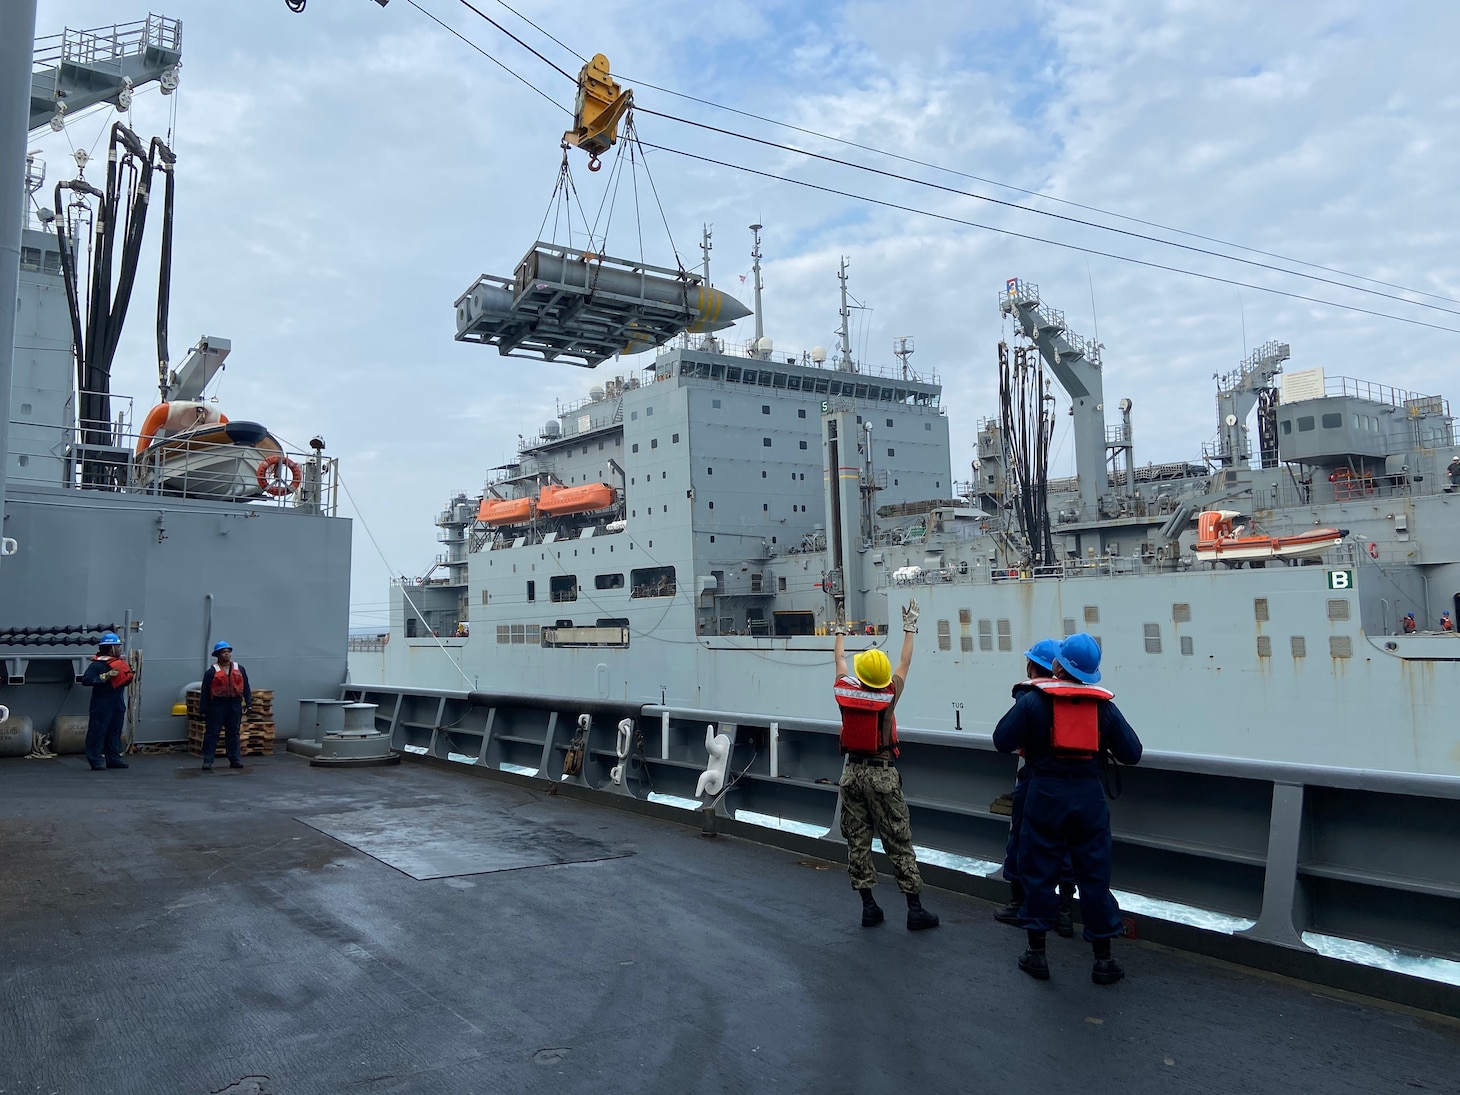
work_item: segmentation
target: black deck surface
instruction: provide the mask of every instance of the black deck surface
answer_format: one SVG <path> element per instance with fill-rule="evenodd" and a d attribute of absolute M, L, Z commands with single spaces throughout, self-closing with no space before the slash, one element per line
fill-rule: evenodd
<path fill-rule="evenodd" d="M 728 838 L 706 841 L 693 829 L 422 766 L 324 771 L 284 754 L 204 776 L 183 756 L 133 758 L 129 771 L 90 772 L 81 758 L 0 762 L 0 1092 L 295 1095 L 463 1092 L 1301 1092 L 1346 1093 L 1460 1091 L 1460 1026 L 1132 942 L 1117 945 L 1130 977 L 1117 987 L 1092 986 L 1085 945 L 1051 938 L 1052 982 L 1033 983 L 1014 968 L 1021 935 L 992 922 L 988 903 L 931 889 L 925 898 L 944 926 L 916 935 L 902 927 L 902 899 L 887 879 L 878 889 L 889 922 L 864 931 L 845 874 L 784 851 Z"/>

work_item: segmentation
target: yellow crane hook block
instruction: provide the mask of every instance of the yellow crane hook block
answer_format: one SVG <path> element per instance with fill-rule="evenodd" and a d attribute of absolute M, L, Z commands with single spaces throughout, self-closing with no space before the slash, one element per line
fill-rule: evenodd
<path fill-rule="evenodd" d="M 632 90 L 622 90 L 610 75 L 609 60 L 602 54 L 596 54 L 580 71 L 575 106 L 573 128 L 563 134 L 564 143 L 584 149 L 590 156 L 589 169 L 595 171 L 600 168 L 599 157 L 616 142 L 618 122 L 632 103 Z"/>

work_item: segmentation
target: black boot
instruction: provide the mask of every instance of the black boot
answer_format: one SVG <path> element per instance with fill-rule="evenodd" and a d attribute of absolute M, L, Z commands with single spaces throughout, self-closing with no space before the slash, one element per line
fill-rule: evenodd
<path fill-rule="evenodd" d="M 1018 966 L 1021 971 L 1038 980 L 1049 980 L 1050 974 L 1046 951 L 1046 932 L 1030 930 L 1027 934 L 1028 947 L 1018 961 Z"/>
<path fill-rule="evenodd" d="M 863 904 L 861 921 L 863 928 L 872 927 L 882 923 L 884 919 L 884 913 L 873 897 L 871 889 L 858 889 Z"/>
<path fill-rule="evenodd" d="M 1115 984 L 1125 976 L 1123 968 L 1111 955 L 1111 943 L 1109 939 L 1095 941 L 1092 945 L 1094 960 L 1092 971 L 1092 981 L 1099 985 Z"/>
<path fill-rule="evenodd" d="M 1015 880 L 1011 882 L 1011 900 L 994 911 L 993 916 L 996 921 L 1013 926 L 1018 926 L 1022 923 L 1020 912 L 1025 896 L 1025 891 L 1020 881 Z"/>
<path fill-rule="evenodd" d="M 1074 899 L 1074 885 L 1062 884 L 1059 888 L 1058 906 L 1055 929 L 1056 934 L 1063 938 L 1072 938 L 1074 933 L 1073 921 Z"/>
<path fill-rule="evenodd" d="M 920 895 L 910 893 L 906 895 L 908 906 L 907 927 L 909 931 L 915 931 L 936 928 L 940 922 L 937 915 L 923 908 L 920 901 Z"/>

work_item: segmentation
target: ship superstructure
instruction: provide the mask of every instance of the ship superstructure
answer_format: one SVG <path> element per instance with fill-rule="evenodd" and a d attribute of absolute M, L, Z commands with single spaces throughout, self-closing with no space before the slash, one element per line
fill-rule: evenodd
<path fill-rule="evenodd" d="M 86 173 L 86 153 L 76 156 L 77 178 L 46 186 L 46 165 L 33 154 L 26 163 L 26 212 L 22 228 L 9 429 L 4 448 L 4 558 L 0 573 L 0 703 L 10 709 L 3 752 L 15 756 L 49 736 L 57 750 L 79 751 L 80 741 L 52 733 L 58 718 L 86 712 L 89 693 L 77 685 L 103 631 L 117 631 L 137 672 L 129 709 L 129 742 L 171 742 L 187 737 L 185 721 L 174 714 L 186 687 L 201 679 L 213 641 L 232 642 L 257 688 L 273 690 L 279 738 L 294 734 L 299 698 L 335 695 L 346 674 L 350 521 L 336 516 L 337 467 L 317 436 L 306 451 L 288 449 L 260 424 L 230 419 L 204 394 L 232 349 L 228 338 L 204 337 L 177 361 L 166 348 L 171 197 L 175 157 L 158 139 L 147 144 L 116 121 L 106 168 Z M 152 15 L 144 21 L 58 35 L 36 41 L 29 122 L 61 129 L 84 108 L 109 103 L 125 110 L 135 87 L 156 79 L 166 95 L 177 85 L 181 22 Z M 139 254 L 156 233 L 145 231 L 148 181 L 165 242 L 157 295 L 159 402 L 150 410 L 111 388 L 111 367 L 130 297 L 134 311 L 149 294 L 134 282 Z"/>

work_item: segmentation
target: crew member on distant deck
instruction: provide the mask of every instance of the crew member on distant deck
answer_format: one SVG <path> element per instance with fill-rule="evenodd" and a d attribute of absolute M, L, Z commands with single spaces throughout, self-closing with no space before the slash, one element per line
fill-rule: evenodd
<path fill-rule="evenodd" d="M 902 611 L 904 636 L 898 667 L 894 672 L 886 653 L 876 647 L 856 654 L 849 674 L 844 653 L 845 625 L 836 625 L 834 694 L 841 716 L 841 750 L 847 756 L 840 780 L 841 802 L 840 827 L 847 844 L 849 876 L 862 901 L 862 926 L 871 927 L 881 923 L 885 916 L 871 894 L 877 880 L 871 853 L 874 828 L 894 869 L 899 887 L 907 898 L 907 930 L 919 930 L 937 927 L 940 919 L 921 905 L 922 883 L 912 842 L 909 813 L 902 792 L 902 779 L 895 766 L 899 745 L 893 711 L 902 692 L 912 658 L 919 608 L 915 599 Z"/>
<path fill-rule="evenodd" d="M 1449 633 L 1453 632 L 1453 623 L 1450 612 L 1447 610 L 1441 612 L 1441 631 L 1445 633 Z"/>
<path fill-rule="evenodd" d="M 1402 621 L 1402 630 L 1404 634 L 1415 634 L 1417 627 L 1415 616 L 1412 612 L 1406 614 Z"/>
<path fill-rule="evenodd" d="M 81 684 L 92 689 L 85 746 L 85 754 L 92 770 L 123 769 L 130 767 L 121 757 L 121 739 L 126 710 L 126 685 L 133 679 L 130 667 L 121 657 L 121 640 L 113 631 L 102 634 L 97 654 L 84 673 Z"/>
<path fill-rule="evenodd" d="M 1451 460 L 1447 468 L 1447 473 L 1450 485 L 1447 489 L 1448 492 L 1454 492 L 1460 489 L 1460 455 L 1455 455 Z"/>
<path fill-rule="evenodd" d="M 1012 897 L 1008 903 L 995 910 L 994 919 L 1013 926 L 1022 926 L 1021 911 L 1025 898 L 1025 888 L 1018 872 L 1018 850 L 1030 769 L 1021 759 L 1011 800 L 1010 829 L 1003 868 L 1003 876 L 1011 885 Z M 1037 680 L 1054 680 L 1054 663 L 1060 644 L 1051 637 L 1036 642 L 1026 653 L 1026 678 L 1013 686 L 1012 695 L 1017 700 L 1022 694 L 1035 688 Z M 1059 885 L 1059 906 L 1054 931 L 1067 939 L 1073 935 L 1073 897 L 1075 889 L 1069 857 L 1066 853 L 1062 867 Z"/>
<path fill-rule="evenodd" d="M 1112 984 L 1125 975 L 1111 953 L 1111 940 L 1122 933 L 1119 907 L 1110 891 L 1112 842 L 1108 807 L 1101 778 L 1102 758 L 1106 752 L 1122 763 L 1136 764 L 1142 756 L 1142 744 L 1105 689 L 1094 687 L 1099 680 L 1100 647 L 1090 635 L 1081 633 L 1065 638 L 1054 661 L 1056 679 L 1035 681 L 998 723 L 992 739 L 1001 752 L 1023 751 L 1030 773 L 1020 839 L 1018 872 L 1027 892 L 1021 917 L 1028 931 L 1028 947 L 1017 963 L 1020 969 L 1036 979 L 1049 979 L 1045 934 L 1056 925 L 1058 906 L 1056 888 L 1067 849 L 1079 891 L 1084 938 L 1092 944 L 1095 959 L 1091 979 L 1097 984 Z"/>
<path fill-rule="evenodd" d="M 243 714 L 251 707 L 252 695 L 246 671 L 233 661 L 231 644 L 221 640 L 212 647 L 216 663 L 205 672 L 200 691 L 200 708 L 205 720 L 205 731 L 202 750 L 202 770 L 211 772 L 216 753 L 220 730 L 225 731 L 225 750 L 230 768 L 242 768 L 241 753 L 241 723 Z"/>

